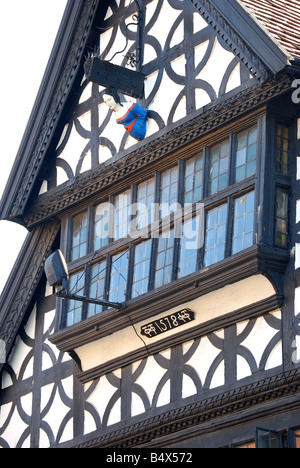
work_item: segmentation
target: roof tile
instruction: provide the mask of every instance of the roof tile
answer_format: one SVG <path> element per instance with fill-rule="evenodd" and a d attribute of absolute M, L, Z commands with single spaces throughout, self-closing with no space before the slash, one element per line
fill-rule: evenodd
<path fill-rule="evenodd" d="M 300 11 L 299 0 L 241 0 L 242 3 L 283 47 L 287 50 L 287 52 L 295 58 L 300 59 Z"/>

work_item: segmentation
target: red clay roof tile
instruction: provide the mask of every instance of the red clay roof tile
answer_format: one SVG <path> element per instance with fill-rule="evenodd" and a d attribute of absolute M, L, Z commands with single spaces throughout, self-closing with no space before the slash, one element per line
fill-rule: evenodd
<path fill-rule="evenodd" d="M 269 32 L 287 51 L 291 55 L 295 58 L 300 59 L 300 7 L 299 0 L 240 0 L 244 5 Z"/>

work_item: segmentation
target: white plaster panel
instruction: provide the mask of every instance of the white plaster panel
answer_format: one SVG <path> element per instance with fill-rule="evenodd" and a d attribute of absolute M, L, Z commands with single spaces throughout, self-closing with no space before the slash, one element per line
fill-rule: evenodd
<path fill-rule="evenodd" d="M 80 135 L 77 131 L 74 124 L 70 136 L 65 148 L 62 152 L 59 157 L 67 162 L 75 175 L 77 165 L 79 161 L 80 156 L 83 152 L 84 149 L 88 142 L 88 140 Z"/>
<path fill-rule="evenodd" d="M 240 69 L 241 65 L 238 63 L 230 75 L 226 88 L 225 92 L 228 93 L 241 85 L 240 73 Z"/>
<path fill-rule="evenodd" d="M 50 399 L 53 395 L 53 391 L 55 392 L 55 396 L 51 405 L 48 412 L 44 415 L 43 420 L 49 424 L 53 433 L 56 439 L 59 429 L 60 430 L 62 422 L 65 417 L 70 411 L 70 407 L 65 404 L 62 399 L 59 391 L 58 387 L 54 389 L 55 383 L 41 387 L 41 413 L 43 412 L 49 402 Z M 62 381 L 63 387 L 67 389 L 68 397 L 72 399 L 73 395 L 72 387 L 73 385 L 73 377 L 66 378 Z M 63 436 L 61 442 L 72 439 L 73 435 L 73 429 L 70 431 L 71 426 L 67 426 L 63 432 Z M 44 438 L 45 446 L 48 447 L 50 441 Z"/>
<path fill-rule="evenodd" d="M 163 387 L 159 395 L 156 407 L 160 407 L 170 403 L 170 395 L 171 391 L 170 384 L 170 380 L 168 380 Z"/>
<path fill-rule="evenodd" d="M 292 362 L 295 364 L 300 364 L 300 336 L 298 335 L 295 340 L 294 343 L 294 349 L 292 355 Z"/>
<path fill-rule="evenodd" d="M 210 57 L 207 63 L 198 75 L 197 78 L 201 79 L 208 82 L 214 89 L 218 97 L 219 91 L 221 84 L 222 80 L 227 69 L 230 64 L 235 57 L 233 53 L 225 50 L 216 39 L 214 47 Z M 241 84 L 239 79 L 238 85 Z"/>
<path fill-rule="evenodd" d="M 97 429 L 97 427 L 94 419 L 91 414 L 87 411 L 84 411 L 84 433 L 87 434 L 91 433 Z"/>
<path fill-rule="evenodd" d="M 241 345 L 249 350 L 255 360 L 257 368 L 259 368 L 263 354 L 271 340 L 278 331 L 278 330 L 271 327 L 267 322 L 264 317 L 258 317 L 253 328 L 245 340 L 240 343 Z M 272 350 L 267 360 L 265 370 L 278 366 L 282 364 L 282 342 L 280 341 Z M 247 370 L 249 366 L 247 362 L 245 365 L 245 359 L 238 358 L 238 377 L 241 378 L 249 374 Z M 272 314 L 277 318 L 281 320 L 281 311 L 276 311 Z M 240 327 L 244 325 L 241 323 Z"/>
<path fill-rule="evenodd" d="M 159 383 L 166 371 L 166 370 L 159 366 L 158 364 L 151 355 L 147 360 L 146 366 L 144 370 L 137 380 L 137 383 L 143 388 L 146 393 L 149 400 L 151 403 L 153 400 L 154 394 Z"/>
<path fill-rule="evenodd" d="M 162 79 L 158 90 L 149 106 L 149 109 L 158 112 L 165 124 L 167 124 L 171 109 L 175 100 L 182 90 L 183 86 L 178 84 L 171 80 L 164 70 Z M 177 112 L 176 116 L 172 121 L 178 120 L 186 115 L 186 108 Z M 151 91 L 151 84 L 148 83 L 149 77 L 145 81 L 145 89 L 146 95 L 150 95 Z M 150 78 L 150 83 L 153 83 L 154 79 L 157 74 L 155 72 Z"/>
<path fill-rule="evenodd" d="M 196 351 L 191 358 L 187 363 L 189 365 L 193 367 L 196 371 L 200 379 L 202 386 L 205 385 L 206 380 L 208 372 L 213 362 L 220 353 L 220 350 L 212 345 L 207 336 L 202 337 Z"/>
<path fill-rule="evenodd" d="M 193 15 L 193 25 L 194 33 L 198 32 L 208 27 L 209 27 L 207 23 L 198 12 L 194 12 Z"/>
<path fill-rule="evenodd" d="M 113 396 L 117 390 L 117 388 L 110 384 L 105 375 L 100 379 L 94 390 L 88 398 L 87 401 L 93 405 L 97 411 L 102 421 L 106 410 L 109 403 Z M 109 417 L 108 421 L 108 425 L 110 425 L 118 422 L 121 420 L 121 416 L 120 399 L 118 399 L 111 411 Z M 91 419 L 88 417 L 85 421 L 85 433 L 89 433 L 91 429 Z"/>
<path fill-rule="evenodd" d="M 168 36 L 173 25 L 176 20 L 181 12 L 171 7 L 167 1 L 164 1 L 158 20 L 154 23 L 153 27 L 149 30 L 148 34 L 155 37 L 159 42 L 163 50 L 164 49 Z M 146 25 L 148 25 L 154 13 L 156 6 L 156 2 L 152 2 L 151 4 L 147 6 L 146 17 Z M 182 29 L 178 28 L 174 33 L 172 40 L 172 46 L 173 46 L 181 42 L 183 39 Z"/>
<path fill-rule="evenodd" d="M 12 368 L 15 373 L 17 378 L 18 378 L 22 365 L 24 368 L 24 361 L 27 356 L 32 350 L 32 348 L 28 347 L 18 335 L 16 342 L 13 353 L 11 355 L 8 361 L 9 364 Z M 33 366 L 31 361 L 31 363 L 29 362 L 27 366 L 26 377 L 33 375 Z"/>
<path fill-rule="evenodd" d="M 242 356 L 238 355 L 237 358 L 237 379 L 240 380 L 249 376 L 252 374 L 250 366 L 246 359 Z"/>
<path fill-rule="evenodd" d="M 211 379 L 210 389 L 216 388 L 221 386 L 224 385 L 225 381 L 225 366 L 224 359 L 219 365 L 214 373 L 212 380 Z"/>
<path fill-rule="evenodd" d="M 21 419 L 16 406 L 10 419 L 10 423 L 2 434 L 1 437 L 9 444 L 10 448 L 16 448 L 17 444 L 23 433 L 27 428 L 27 424 Z M 10 403 L 9 405 L 5 405 L 1 407 L 1 415 L 3 410 L 8 416 L 10 407 L 9 409 Z M 30 445 L 28 445 L 28 440 L 23 443 L 22 448 L 26 448 Z M 1 423 L 0 426 L 1 429 Z"/>
<path fill-rule="evenodd" d="M 183 375 L 182 390 L 182 398 L 186 398 L 191 396 L 197 394 L 197 387 L 196 387 L 194 382 L 190 377 L 185 374 Z"/>
<path fill-rule="evenodd" d="M 268 370 L 278 366 L 282 364 L 282 341 L 279 341 L 275 347 L 274 347 L 269 356 L 266 363 L 265 370 Z"/>
<path fill-rule="evenodd" d="M 34 308 L 29 318 L 25 327 L 24 326 L 25 332 L 30 338 L 34 339 L 35 337 L 36 318 L 36 306 L 34 306 Z"/>

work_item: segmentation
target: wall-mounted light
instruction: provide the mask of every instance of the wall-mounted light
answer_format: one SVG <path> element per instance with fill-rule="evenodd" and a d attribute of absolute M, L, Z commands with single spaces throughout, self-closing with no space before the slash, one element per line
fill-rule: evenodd
<path fill-rule="evenodd" d="M 67 284 L 69 277 L 67 265 L 64 257 L 61 251 L 57 250 L 51 255 L 46 260 L 44 268 L 47 279 L 49 285 L 54 287 L 61 286 L 65 289 L 67 289 Z"/>
<path fill-rule="evenodd" d="M 82 296 L 75 294 L 71 294 L 69 291 L 69 275 L 66 261 L 61 251 L 57 250 L 51 255 L 46 260 L 44 268 L 47 280 L 50 286 L 54 287 L 55 295 L 64 299 L 70 300 L 74 300 L 82 302 L 95 304 L 120 309 L 124 307 L 124 304 L 116 303 L 100 299 L 90 298 L 86 296 Z"/>

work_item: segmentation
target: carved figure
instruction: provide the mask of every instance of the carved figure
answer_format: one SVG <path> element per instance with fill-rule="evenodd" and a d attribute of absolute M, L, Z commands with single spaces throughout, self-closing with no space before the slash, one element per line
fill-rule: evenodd
<path fill-rule="evenodd" d="M 134 138 L 139 141 L 143 140 L 146 135 L 147 128 L 146 128 L 148 112 L 137 104 L 136 103 L 126 102 L 121 103 L 120 98 L 115 88 L 109 88 L 104 91 L 103 100 L 111 110 L 115 113 L 117 124 L 120 124 L 124 126 L 126 131 Z"/>

